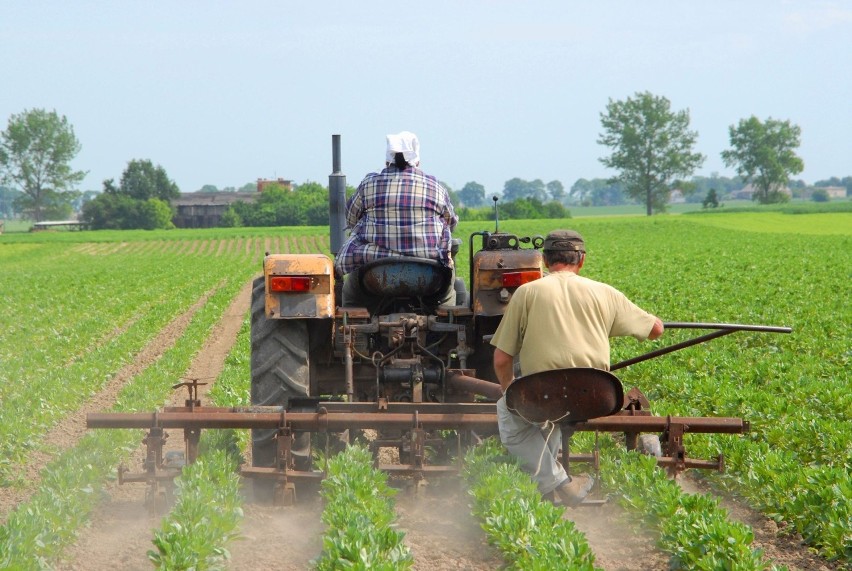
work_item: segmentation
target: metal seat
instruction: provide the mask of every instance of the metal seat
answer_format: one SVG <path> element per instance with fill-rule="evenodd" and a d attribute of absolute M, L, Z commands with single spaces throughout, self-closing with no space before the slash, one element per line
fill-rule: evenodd
<path fill-rule="evenodd" d="M 505 394 L 507 407 L 529 421 L 539 423 L 547 421 L 559 423 L 574 423 L 614 414 L 622 409 L 624 402 L 623 388 L 620 380 L 610 372 L 594 368 L 567 368 L 540 372 L 515 379 L 508 387 Z"/>
<path fill-rule="evenodd" d="M 391 257 L 376 260 L 364 265 L 358 272 L 359 283 L 363 291 L 378 297 L 433 298 L 441 295 L 449 288 L 453 270 L 434 260 L 409 257 Z"/>

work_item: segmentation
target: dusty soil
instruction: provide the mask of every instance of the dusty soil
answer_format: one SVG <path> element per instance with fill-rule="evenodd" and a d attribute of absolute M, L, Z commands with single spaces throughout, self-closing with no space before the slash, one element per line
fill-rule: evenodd
<path fill-rule="evenodd" d="M 502 566 L 500 554 L 487 544 L 485 535 L 471 515 L 466 494 L 456 483 L 443 483 L 416 490 L 402 488 L 397 497 L 398 528 L 406 533 L 406 541 L 416 560 L 414 569 L 424 571 L 457 570 L 492 570 Z M 66 551 L 64 560 L 54 568 L 67 571 L 145 570 L 152 569 L 146 554 L 151 548 L 152 531 L 160 526 L 160 516 L 150 515 L 144 504 L 145 488 L 141 483 L 122 486 L 107 484 L 107 499 L 95 510 L 90 525 L 81 531 L 77 542 Z M 240 540 L 229 545 L 231 560 L 227 568 L 239 571 L 261 569 L 298 570 L 311 568 L 311 560 L 320 555 L 323 526 L 320 520 L 322 505 L 317 493 L 299 495 L 299 505 L 285 509 L 253 503 L 247 492 Z M 628 523 L 628 516 L 614 503 L 598 508 L 578 508 L 565 513 L 584 532 L 595 553 L 597 566 L 609 571 L 667 570 L 669 558 L 654 547 L 653 537 Z M 140 354 L 134 365 L 119 373 L 106 389 L 47 436 L 56 450 L 73 446 L 84 432 L 86 412 L 109 409 L 120 386 L 153 361 L 177 339 L 200 304 L 176 320 Z M 794 569 L 827 571 L 840 568 L 816 558 L 795 536 L 779 535 L 775 523 L 732 499 L 723 498 L 723 505 L 730 510 L 731 517 L 751 525 L 755 533 L 755 547 L 763 549 L 770 560 Z M 191 378 L 216 378 L 233 343 L 250 304 L 250 282 L 234 301 L 208 342 L 197 356 L 187 376 Z M 28 495 L 27 491 L 0 490 L 0 518 Z M 682 477 L 682 484 L 688 491 L 710 491 L 702 481 Z M 24 468 L 35 484 L 38 480 L 39 458 Z M 169 447 L 182 450 L 182 434 L 177 431 L 171 435 Z M 145 453 L 140 445 L 130 466 L 137 468 Z M 186 394 L 182 391 L 174 394 L 173 404 L 182 404 Z M 208 385 L 200 390 L 203 402 Z"/>

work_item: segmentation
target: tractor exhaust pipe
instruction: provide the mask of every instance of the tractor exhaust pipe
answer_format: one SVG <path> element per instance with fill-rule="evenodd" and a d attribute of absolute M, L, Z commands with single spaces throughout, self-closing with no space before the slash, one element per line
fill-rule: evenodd
<path fill-rule="evenodd" d="M 340 134 L 333 134 L 332 141 L 333 172 L 329 176 L 329 215 L 330 237 L 330 249 L 333 256 L 338 253 L 345 239 L 346 176 L 341 172 L 341 155 Z"/>

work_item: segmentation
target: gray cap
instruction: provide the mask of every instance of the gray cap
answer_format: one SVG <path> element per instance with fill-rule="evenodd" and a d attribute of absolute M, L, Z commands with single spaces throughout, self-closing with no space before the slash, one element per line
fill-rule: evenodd
<path fill-rule="evenodd" d="M 574 251 L 585 252 L 585 246 L 583 238 L 578 232 L 571 230 L 556 230 L 549 233 L 544 240 L 543 250 L 562 251 Z"/>

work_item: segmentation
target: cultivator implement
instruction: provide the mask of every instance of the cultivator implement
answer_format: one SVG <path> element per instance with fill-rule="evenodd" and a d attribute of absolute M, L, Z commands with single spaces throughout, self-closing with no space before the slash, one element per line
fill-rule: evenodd
<path fill-rule="evenodd" d="M 468 391 L 492 402 L 419 403 L 386 401 L 370 402 L 325 401 L 317 398 L 290 402 L 290 409 L 280 406 L 256 406 L 227 408 L 203 406 L 197 396 L 197 382 L 179 383 L 174 388 L 186 387 L 190 394 L 183 407 L 168 407 L 153 413 L 97 413 L 86 416 L 88 429 L 146 429 L 143 441 L 147 451 L 142 472 L 134 473 L 119 467 L 119 482 L 146 482 L 149 486 L 149 498 L 157 498 L 164 485 L 178 475 L 183 464 L 196 461 L 201 430 L 209 429 L 274 430 L 276 449 L 274 465 L 243 467 L 243 476 L 274 481 L 274 502 L 288 505 L 295 500 L 295 482 L 323 479 L 323 471 L 296 469 L 299 452 L 292 447 L 298 433 L 325 435 L 326 448 L 341 435 L 371 430 L 379 436 L 370 442 L 377 468 L 421 482 L 432 476 L 460 473 L 464 449 L 482 437 L 496 433 L 497 421 L 495 401 L 502 395 L 499 385 L 467 376 L 464 371 L 449 370 L 446 384 L 453 391 Z M 575 432 L 622 433 L 628 450 L 637 449 L 641 434 L 658 435 L 661 446 L 656 455 L 658 464 L 673 477 L 688 468 L 724 470 L 724 458 L 698 459 L 689 457 L 683 440 L 687 433 L 741 434 L 749 431 L 749 423 L 741 418 L 660 416 L 652 415 L 648 399 L 635 387 L 624 393 L 620 380 L 611 372 L 586 368 L 542 372 L 517 379 L 506 392 L 507 406 L 532 422 L 553 422 L 564 435 L 561 459 L 567 470 L 574 463 L 588 463 L 595 472 L 599 470 L 598 440 L 592 453 L 576 454 L 570 452 L 571 437 Z M 612 365 L 617 369 L 736 331 L 791 332 L 789 328 L 740 325 L 667 323 L 666 328 L 716 328 L 715 332 Z M 166 430 L 183 430 L 185 445 L 184 454 L 165 453 Z M 397 449 L 399 462 L 385 463 L 378 452 L 384 448 Z M 444 463 L 431 461 L 436 450 L 443 450 Z M 438 436 L 439 431 L 454 431 L 454 440 Z"/>

